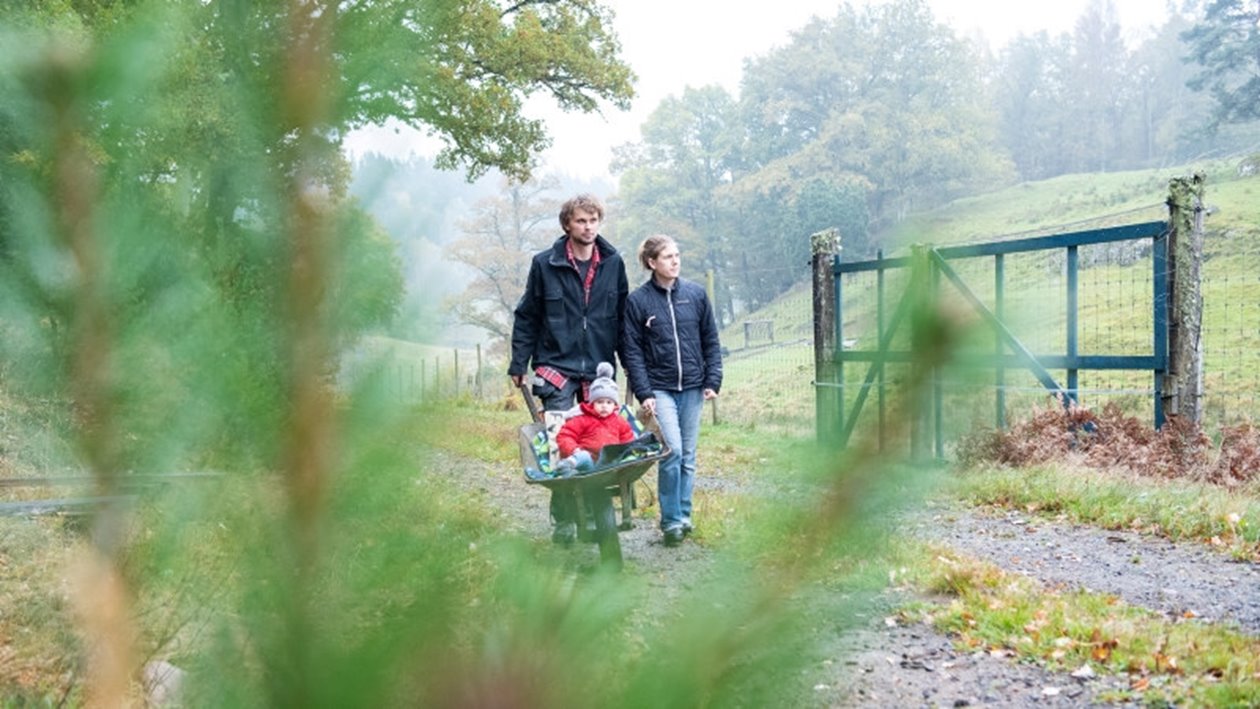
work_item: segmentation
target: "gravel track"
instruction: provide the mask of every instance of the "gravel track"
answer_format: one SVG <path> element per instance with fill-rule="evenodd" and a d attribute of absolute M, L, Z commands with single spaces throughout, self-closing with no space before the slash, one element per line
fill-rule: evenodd
<path fill-rule="evenodd" d="M 1260 564 L 1239 562 L 1198 542 L 1174 543 L 1159 537 L 1037 519 L 1015 512 L 992 512 L 949 506 L 916 516 L 906 529 L 921 538 L 1035 579 L 1048 586 L 1112 594 L 1127 603 L 1163 613 L 1171 619 L 1223 623 L 1249 635 L 1260 636 Z M 818 707 L 898 706 L 1071 707 L 1100 705 L 1100 695 L 1127 688 L 1126 678 L 1118 676 L 1073 677 L 1071 673 L 1054 673 L 986 651 L 968 652 L 956 649 L 948 639 L 926 626 L 889 626 L 876 617 L 852 636 L 834 641 L 832 664 L 817 673 Z"/>
<path fill-rule="evenodd" d="M 1248 634 L 1260 636 L 1260 564 L 1236 561 L 1199 543 L 1172 543 L 1162 538 L 1039 519 L 1013 512 L 990 513 L 951 505 L 931 508 L 904 525 L 910 533 L 1052 586 L 1113 594 L 1130 605 L 1145 607 L 1173 618 L 1227 624 Z M 872 615 L 849 633 L 819 633 L 819 662 L 800 673 L 803 686 L 785 694 L 797 705 L 824 707 L 1077 707 L 1097 705 L 1101 694 L 1127 687 L 1125 677 L 1076 677 L 1017 662 L 1002 653 L 957 650 L 949 638 L 924 625 L 904 626 L 887 619 L 901 598 L 891 591 Z M 550 528 L 547 514 L 548 492 L 540 486 L 527 485 L 517 470 L 497 470 L 489 464 L 452 458 L 438 452 L 440 469 L 464 470 L 460 478 L 501 515 L 505 527 L 530 537 L 547 538 Z M 675 549 L 662 546 L 652 507 L 634 519 L 634 528 L 620 534 L 627 573 L 642 573 L 652 584 L 679 594 L 702 580 L 713 554 L 709 548 L 690 541 Z M 566 552 L 576 567 L 589 567 L 599 562 L 595 546 L 586 543 Z M 716 484 L 699 477 L 696 485 Z M 641 501 L 651 492 L 640 487 Z"/>

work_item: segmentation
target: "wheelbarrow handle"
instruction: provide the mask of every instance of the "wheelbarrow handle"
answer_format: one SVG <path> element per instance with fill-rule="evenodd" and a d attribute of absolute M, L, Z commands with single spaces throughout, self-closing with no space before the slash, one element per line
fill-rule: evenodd
<path fill-rule="evenodd" d="M 530 385 L 523 381 L 518 386 L 533 421 L 540 423 L 544 421 L 541 409 L 539 407 L 536 399 L 532 393 Z"/>

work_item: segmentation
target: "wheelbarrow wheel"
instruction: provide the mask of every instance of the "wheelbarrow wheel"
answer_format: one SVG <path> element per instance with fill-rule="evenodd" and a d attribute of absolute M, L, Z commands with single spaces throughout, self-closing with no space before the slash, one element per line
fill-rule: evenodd
<path fill-rule="evenodd" d="M 618 528 L 611 496 L 605 490 L 601 490 L 595 512 L 596 534 L 600 552 L 601 564 L 614 570 L 620 570 L 623 564 L 623 560 Z"/>

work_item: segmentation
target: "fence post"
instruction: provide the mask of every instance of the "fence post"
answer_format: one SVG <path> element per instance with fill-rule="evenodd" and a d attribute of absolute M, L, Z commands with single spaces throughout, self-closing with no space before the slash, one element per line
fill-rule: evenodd
<path fill-rule="evenodd" d="M 436 355 L 434 357 L 434 387 L 435 399 L 440 400 L 446 398 L 445 392 L 443 390 L 440 366 L 440 357 Z"/>
<path fill-rule="evenodd" d="M 477 342 L 476 349 L 476 368 L 474 377 L 475 389 L 475 398 L 479 400 L 484 400 L 483 379 L 483 366 L 481 344 Z"/>
<path fill-rule="evenodd" d="M 1201 338 L 1202 316 L 1201 268 L 1203 245 L 1203 217 L 1204 173 L 1197 172 L 1189 177 L 1174 178 L 1169 182 L 1168 292 L 1168 363 L 1163 384 L 1164 411 L 1197 423 L 1201 420 L 1202 402 L 1202 343 Z"/>
<path fill-rule="evenodd" d="M 838 439 L 842 426 L 842 400 L 837 376 L 835 299 L 836 289 L 835 260 L 841 249 L 839 232 L 834 228 L 814 233 L 810 237 L 812 277 L 815 373 L 816 437 L 820 443 Z"/>
<path fill-rule="evenodd" d="M 454 382 L 454 398 L 458 398 L 460 394 L 460 379 L 459 356 L 459 350 L 454 347 L 453 352 Z"/>
<path fill-rule="evenodd" d="M 706 294 L 710 303 L 710 307 L 714 309 L 715 317 L 718 313 L 715 294 L 715 271 L 709 268 L 706 272 Z M 716 399 L 710 400 L 711 406 L 711 410 L 713 425 L 719 423 L 717 401 Z M 720 328 L 721 324 L 719 319 L 718 326 Z"/>

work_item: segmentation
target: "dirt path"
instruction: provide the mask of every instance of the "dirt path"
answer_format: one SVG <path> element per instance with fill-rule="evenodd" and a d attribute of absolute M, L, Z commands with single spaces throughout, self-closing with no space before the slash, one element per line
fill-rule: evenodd
<path fill-rule="evenodd" d="M 953 506 L 930 509 L 906 525 L 910 533 L 1052 585 L 1113 594 L 1127 602 L 1178 618 L 1227 623 L 1247 633 L 1260 636 L 1260 564 L 1236 562 L 1197 543 L 1176 544 L 1149 536 L 1046 521 L 1015 513 L 989 514 Z M 803 685 L 789 695 L 809 698 L 803 704 L 820 707 L 898 706 L 1075 707 L 1094 705 L 1102 693 L 1126 688 L 1124 677 L 1074 677 L 1069 673 L 1052 673 L 988 651 L 970 652 L 955 649 L 950 639 L 923 625 L 904 627 L 889 620 L 896 605 L 905 600 L 891 593 L 855 631 L 820 636 L 819 661 L 800 674 Z M 651 507 L 621 538 L 628 573 L 643 573 L 652 584 L 682 593 L 703 578 L 713 552 L 691 541 L 676 549 L 662 546 Z M 484 462 L 456 461 L 438 453 L 445 469 L 464 469 L 467 483 L 501 514 L 506 527 L 540 539 L 548 536 L 547 490 L 525 484 L 516 470 L 498 470 Z M 592 544 L 567 552 L 578 566 L 596 564 L 599 556 Z"/>

